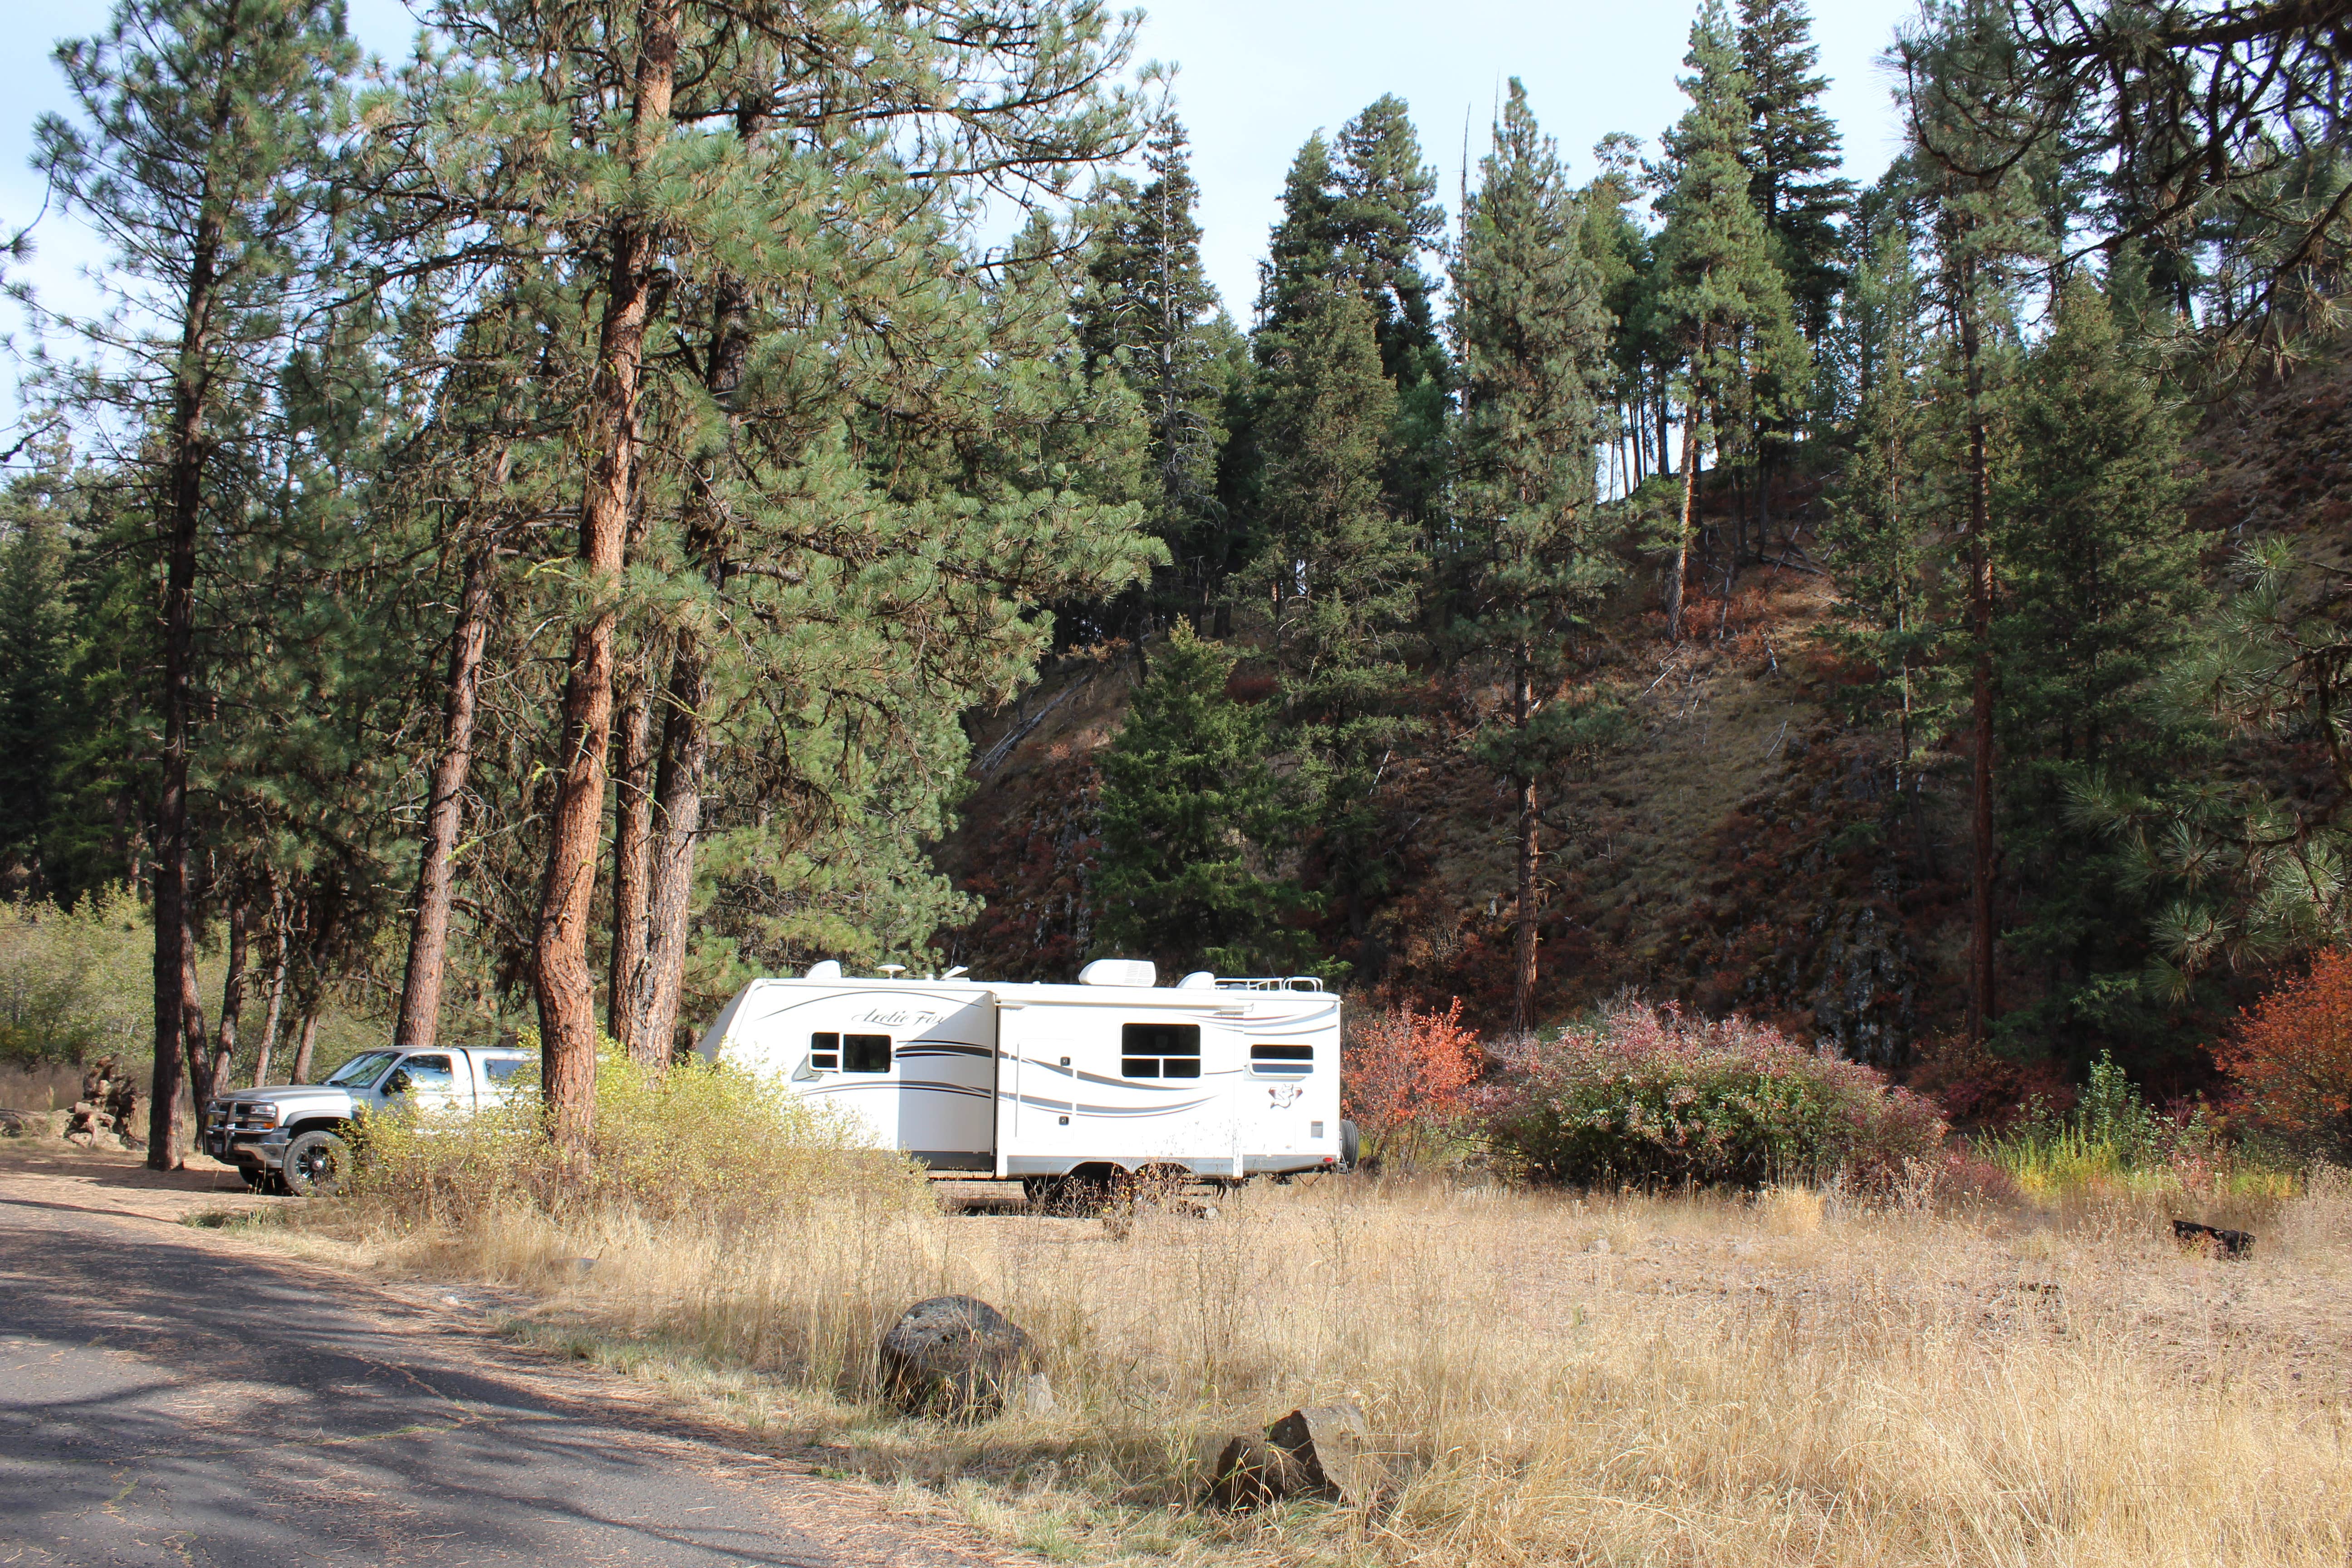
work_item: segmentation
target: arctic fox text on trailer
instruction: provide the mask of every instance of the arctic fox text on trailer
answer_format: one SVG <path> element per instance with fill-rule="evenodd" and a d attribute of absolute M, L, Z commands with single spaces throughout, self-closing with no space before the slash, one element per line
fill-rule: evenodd
<path fill-rule="evenodd" d="M 1344 1160 L 1339 1106 L 1340 1001 L 1313 979 L 1223 979 L 1202 973 L 1161 988 L 1150 963 L 1112 960 L 1087 964 L 1076 984 L 991 984 L 960 977 L 928 980 L 844 976 L 837 963 L 818 963 L 805 977 L 754 980 L 727 1005 L 698 1047 L 702 1057 L 786 1079 L 796 1095 L 839 1109 L 862 1125 L 875 1146 L 899 1149 L 934 1170 L 1034 1180 L 1171 1167 L 1220 1182 L 1330 1168 Z"/>

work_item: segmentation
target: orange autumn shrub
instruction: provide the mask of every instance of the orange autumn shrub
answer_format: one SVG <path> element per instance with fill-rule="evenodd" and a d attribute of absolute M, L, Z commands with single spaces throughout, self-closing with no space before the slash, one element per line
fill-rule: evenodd
<path fill-rule="evenodd" d="M 2352 1155 L 2352 952 L 2339 949 L 2319 953 L 2306 975 L 2284 984 L 2244 1012 L 2231 1037 L 2214 1048 L 2216 1061 L 2241 1087 L 2254 1118 L 2309 1151 L 2341 1160 Z"/>
<path fill-rule="evenodd" d="M 1357 1123 L 1370 1153 L 1388 1164 L 1417 1163 L 1465 1110 L 1467 1091 L 1479 1071 L 1482 1060 L 1475 1031 L 1459 1024 L 1462 1004 L 1457 996 L 1444 1012 L 1416 1010 L 1411 1003 L 1375 1014 L 1354 1026 L 1343 1050 L 1342 1112 Z"/>

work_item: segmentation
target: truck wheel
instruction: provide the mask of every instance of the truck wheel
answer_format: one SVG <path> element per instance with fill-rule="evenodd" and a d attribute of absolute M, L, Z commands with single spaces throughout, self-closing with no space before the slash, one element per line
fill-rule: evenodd
<path fill-rule="evenodd" d="M 350 1153 L 348 1142 L 334 1133 L 316 1130 L 299 1134 L 289 1142 L 284 1159 L 283 1178 L 289 1194 L 301 1197 L 335 1195 L 346 1171 Z"/>

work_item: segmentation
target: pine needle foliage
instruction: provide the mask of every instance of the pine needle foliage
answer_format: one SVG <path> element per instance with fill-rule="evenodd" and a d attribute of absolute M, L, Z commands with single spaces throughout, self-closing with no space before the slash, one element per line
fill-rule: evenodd
<path fill-rule="evenodd" d="M 1263 706 L 1238 702 L 1226 693 L 1234 657 L 1179 620 L 1152 658 L 1150 676 L 1138 686 L 1121 730 L 1100 754 L 1099 860 L 1092 883 L 1100 947 L 1235 974 L 1288 968 L 1297 958 L 1300 935 L 1288 922 L 1311 905 L 1296 882 L 1278 869 L 1307 816 L 1272 763 L 1268 716 Z"/>

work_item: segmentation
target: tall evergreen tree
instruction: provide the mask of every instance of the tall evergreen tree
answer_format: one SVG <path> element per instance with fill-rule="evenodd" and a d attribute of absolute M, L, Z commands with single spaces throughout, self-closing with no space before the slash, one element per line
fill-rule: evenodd
<path fill-rule="evenodd" d="M 2050 334 L 2028 354 L 2007 402 L 2008 458 L 1995 484 L 1996 570 L 2002 589 L 1995 622 L 2004 844 L 2021 887 L 2020 920 L 2002 938 L 2014 960 L 2042 981 L 2038 1003 L 2001 1019 L 2003 1032 L 2067 1046 L 2079 1063 L 2121 1033 L 2145 1040 L 2164 1033 L 2165 1020 L 2140 986 L 2152 904 L 2116 846 L 2081 834 L 2076 800 L 2086 788 L 2144 793 L 2163 789 L 2202 748 L 2197 724 L 2152 699 L 2158 676 L 2174 663 L 2205 605 L 2197 535 L 2188 528 L 2179 416 L 2130 358 L 2108 300 L 2089 278 L 2076 277 L 2058 297 Z"/>
<path fill-rule="evenodd" d="M 66 742 L 83 717 L 71 688 L 72 639 L 76 629 L 66 593 L 70 560 L 69 488 L 44 471 L 13 480 L 0 500 L 0 894 L 70 900 L 79 889 L 61 880 L 62 865 L 51 841 Z"/>
<path fill-rule="evenodd" d="M 1992 0 L 1957 0 L 1925 12 L 1922 26 L 1898 44 L 1906 76 L 1905 103 L 1909 134 L 1935 206 L 1932 230 L 1941 307 L 1948 319 L 1965 447 L 1958 467 L 1962 499 L 1956 533 L 1965 543 L 1970 659 L 1970 935 L 1969 1026 L 1972 1039 L 1987 1038 L 1998 1013 L 1997 847 L 1995 578 L 1992 459 L 2003 334 L 2013 303 L 2015 262 L 2041 248 L 2026 167 L 2001 155 L 2009 129 L 2034 108 L 2015 93 L 2015 76 L 2000 62 L 2014 55 L 2016 41 L 2005 9 Z"/>
<path fill-rule="evenodd" d="M 1748 79 L 1749 197 L 1770 238 L 1775 260 L 1785 276 L 1797 322 L 1810 343 L 1818 343 L 1828 325 L 1842 280 L 1840 222 L 1851 210 L 1853 184 L 1835 173 L 1842 163 L 1841 137 L 1822 100 L 1829 82 L 1816 72 L 1820 52 L 1811 38 L 1811 19 L 1805 0 L 1740 0 L 1738 38 L 1741 68 Z"/>
<path fill-rule="evenodd" d="M 57 55 L 83 123 L 49 114 L 37 126 L 37 163 L 70 209 L 79 209 L 114 251 L 114 276 L 147 314 L 142 321 L 66 322 L 102 350 L 78 394 L 128 416 L 146 435 L 138 464 L 153 522 L 162 580 L 163 666 L 155 711 L 163 733 L 154 867 L 156 1051 L 147 1162 L 158 1170 L 177 1168 L 186 1137 L 182 1089 L 193 1079 L 199 1092 L 211 1057 L 195 979 L 190 759 L 197 742 L 199 556 L 205 529 L 232 525 L 249 503 L 290 316 L 332 283 L 317 260 L 334 153 L 345 125 L 343 79 L 358 63 L 339 7 L 320 0 L 123 0 L 105 35 L 59 45 Z"/>
<path fill-rule="evenodd" d="M 1225 376 L 1215 330 L 1217 300 L 1202 268 L 1197 199 L 1182 126 L 1171 116 L 1157 126 L 1146 150 L 1147 184 L 1117 192 L 1087 270 L 1087 286 L 1080 307 L 1081 338 L 1096 364 L 1114 366 L 1142 402 L 1148 431 L 1146 527 L 1167 546 L 1172 558 L 1160 595 L 1167 604 L 1198 616 L 1218 597 L 1230 567 L 1230 535 L 1217 491 L 1218 462 L 1225 437 L 1223 407 Z"/>
<path fill-rule="evenodd" d="M 655 0 L 616 29 L 593 14 L 495 0 L 442 8 L 436 21 L 470 61 L 424 84 L 417 131 L 455 205 L 531 238 L 499 252 L 548 316 L 551 347 L 594 340 L 572 367 L 578 391 L 561 415 L 580 520 L 562 612 L 571 630 L 529 968 L 541 1023 L 543 1085 L 558 1142 L 584 1150 L 593 1114 L 595 972 L 590 955 L 624 615 L 655 622 L 669 645 L 649 852 L 643 1035 L 666 1055 L 686 973 L 698 842 L 713 832 L 704 806 L 730 710 L 768 731 L 768 756 L 799 759 L 801 731 L 832 734 L 844 778 L 797 776 L 809 822 L 824 825 L 870 786 L 866 748 L 887 742 L 924 759 L 915 773 L 944 790 L 954 766 L 936 708 L 885 701 L 868 684 L 879 670 L 925 669 L 932 693 L 1003 689 L 1035 654 L 1035 634 L 1011 604 L 1055 587 L 1108 592 L 1141 564 L 1127 511 L 1087 495 L 1088 452 L 1056 450 L 1064 433 L 1099 430 L 1068 331 L 1066 279 L 992 281 L 956 242 L 952 224 L 975 183 L 1047 193 L 1134 144 L 1131 100 L 1108 85 L 1133 30 L 1090 0 L 1034 0 L 975 30 L 932 28 L 922 14 Z M 891 150 L 921 126 L 922 167 Z"/>
<path fill-rule="evenodd" d="M 1269 651 L 1283 684 L 1283 736 L 1314 760 L 1326 872 L 1352 926 L 1360 925 L 1386 875 L 1371 795 L 1385 756 L 1411 727 L 1394 707 L 1421 570 L 1414 529 L 1390 508 L 1381 485 L 1381 460 L 1395 423 L 1396 392 L 1381 370 L 1370 309 L 1347 279 L 1336 276 L 1325 282 L 1295 327 L 1282 333 L 1265 374 L 1267 391 L 1259 432 L 1265 454 L 1263 506 L 1266 539 L 1250 577 L 1269 617 Z"/>
<path fill-rule="evenodd" d="M 1478 742 L 1479 758 L 1510 781 L 1517 802 L 1514 1027 L 1532 1028 L 1538 962 L 1539 784 L 1565 757 L 1591 746 L 1609 726 L 1610 708 L 1560 691 L 1563 639 L 1617 574 L 1599 522 L 1594 450 L 1603 433 L 1602 397 L 1609 380 L 1609 320 L 1600 270 L 1580 240 L 1580 212 L 1564 184 L 1554 143 L 1540 135 L 1520 81 L 1515 78 L 1467 211 L 1454 279 L 1463 405 L 1455 439 L 1454 504 L 1481 567 L 1458 637 L 1504 662 L 1509 694 L 1506 708 Z"/>
<path fill-rule="evenodd" d="M 1134 695 L 1122 728 L 1100 754 L 1099 861 L 1092 881 L 1099 944 L 1108 951 L 1146 953 L 1166 963 L 1199 963 L 1229 975 L 1291 966 L 1298 942 L 1286 921 L 1307 903 L 1295 880 L 1280 873 L 1276 863 L 1291 853 L 1306 816 L 1273 771 L 1266 710 L 1226 695 L 1234 658 L 1216 644 L 1197 639 L 1187 623 L 1179 619 Z"/>
<path fill-rule="evenodd" d="M 1696 511 L 1698 457 L 1703 439 L 1711 438 L 1718 455 L 1751 444 L 1756 424 L 1781 416 L 1803 393 L 1808 360 L 1763 224 L 1749 198 L 1749 180 L 1739 155 L 1746 142 L 1748 87 L 1721 0 L 1709 0 L 1693 25 L 1684 87 L 1691 106 L 1666 138 L 1667 160 L 1659 205 L 1666 219 L 1657 243 L 1661 312 L 1680 342 L 1684 371 L 1683 504 L 1665 588 L 1669 636 L 1684 636 L 1684 598 Z"/>

